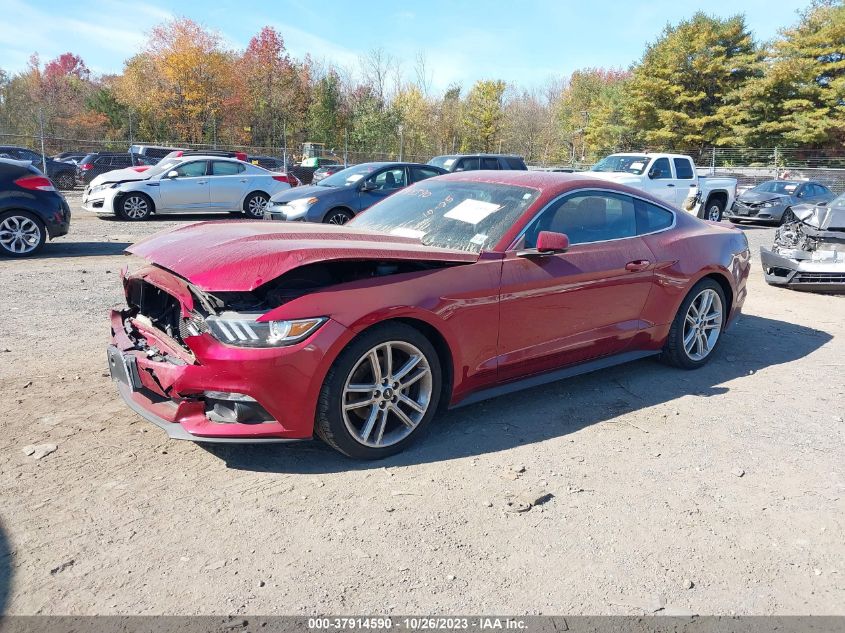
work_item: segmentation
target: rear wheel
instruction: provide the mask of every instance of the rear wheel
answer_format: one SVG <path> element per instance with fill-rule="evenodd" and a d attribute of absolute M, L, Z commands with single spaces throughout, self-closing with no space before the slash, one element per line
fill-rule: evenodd
<path fill-rule="evenodd" d="M 329 445 L 348 456 L 359 459 L 380 459 L 399 452 L 420 436 L 435 414 L 440 399 L 442 380 L 439 359 L 430 341 L 416 329 L 401 323 L 390 323 L 370 330 L 350 344 L 338 357 L 327 374 L 319 397 L 315 426 L 317 434 Z"/>
<path fill-rule="evenodd" d="M 73 173 L 68 171 L 64 171 L 66 172 L 61 172 L 56 176 L 55 180 L 57 187 L 61 190 L 72 190 L 75 185 L 75 178 Z"/>
<path fill-rule="evenodd" d="M 11 211 L 0 216 L 0 254 L 12 257 L 25 257 L 33 255 L 41 249 L 46 241 L 47 233 L 43 223 L 37 216 L 25 211 Z"/>
<path fill-rule="evenodd" d="M 327 213 L 323 221 L 325 223 L 329 224 L 342 225 L 348 222 L 352 217 L 350 213 L 343 209 L 333 209 Z"/>
<path fill-rule="evenodd" d="M 714 222 L 720 222 L 722 219 L 724 208 L 724 204 L 720 199 L 716 198 L 707 201 L 705 213 L 705 219 Z"/>
<path fill-rule="evenodd" d="M 138 193 L 129 193 L 118 199 L 115 204 L 115 210 L 117 214 L 121 219 L 129 221 L 139 221 L 147 219 L 152 212 L 153 204 L 150 198 L 144 194 Z"/>
<path fill-rule="evenodd" d="M 264 215 L 264 211 L 269 201 L 269 197 L 266 193 L 260 192 L 254 192 L 247 197 L 244 203 L 244 212 L 248 216 L 255 219 L 263 219 Z"/>
<path fill-rule="evenodd" d="M 684 299 L 672 324 L 663 353 L 662 358 L 670 364 L 687 369 L 694 369 L 703 365 L 710 359 L 720 340 L 727 310 L 724 292 L 719 284 L 712 279 L 706 278 L 697 283 Z"/>

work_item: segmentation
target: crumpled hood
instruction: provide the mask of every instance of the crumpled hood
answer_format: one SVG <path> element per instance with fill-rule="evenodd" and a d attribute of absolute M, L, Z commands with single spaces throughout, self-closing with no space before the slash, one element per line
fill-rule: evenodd
<path fill-rule="evenodd" d="M 135 181 L 145 180 L 149 177 L 146 170 L 139 172 L 133 167 L 130 167 L 122 169 L 114 170 L 106 172 L 95 177 L 90 184 L 92 188 L 96 186 L 108 183 Z"/>
<path fill-rule="evenodd" d="M 737 199 L 744 203 L 756 204 L 758 203 L 770 201 L 779 201 L 790 197 L 788 195 L 769 192 L 746 191 L 740 194 Z"/>
<path fill-rule="evenodd" d="M 466 263 L 476 262 L 479 256 L 475 253 L 424 246 L 416 239 L 360 230 L 351 227 L 301 223 L 284 223 L 261 221 L 217 221 L 191 224 L 156 234 L 129 247 L 125 250 L 173 272 L 205 291 L 249 291 L 295 268 L 323 261 L 352 260 L 388 260 L 439 261 Z"/>
<path fill-rule="evenodd" d="M 793 208 L 793 212 L 797 218 L 806 224 L 821 230 L 845 230 L 845 207 L 814 206 L 810 205 L 802 205 Z"/>

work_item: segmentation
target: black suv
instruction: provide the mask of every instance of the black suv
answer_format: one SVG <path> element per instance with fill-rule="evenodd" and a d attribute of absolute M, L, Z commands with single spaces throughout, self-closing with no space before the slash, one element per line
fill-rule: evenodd
<path fill-rule="evenodd" d="M 433 158 L 427 163 L 452 172 L 483 170 L 528 170 L 522 157 L 514 155 L 490 154 L 457 154 L 438 156 Z"/>
<path fill-rule="evenodd" d="M 66 163 L 47 158 L 46 161 L 46 174 L 55 184 L 60 189 L 70 190 L 74 188 L 76 167 L 71 163 Z M 5 158 L 22 161 L 28 161 L 35 167 L 40 170 L 43 168 L 42 155 L 34 151 L 27 148 L 16 146 L 0 146 L 0 158 Z"/>
<path fill-rule="evenodd" d="M 28 161 L 19 161 L 8 159 L 0 159 L 0 255 L 15 257 L 23 257 L 33 255 L 41 249 L 48 238 L 53 239 L 68 233 L 70 221 L 70 210 L 63 196 L 57 192 L 50 179 Z"/>
<path fill-rule="evenodd" d="M 136 166 L 146 166 L 154 164 L 154 160 L 133 153 L 115 152 L 95 152 L 87 155 L 79 161 L 76 167 L 76 180 L 83 185 L 88 185 L 97 176 L 109 171 Z"/>

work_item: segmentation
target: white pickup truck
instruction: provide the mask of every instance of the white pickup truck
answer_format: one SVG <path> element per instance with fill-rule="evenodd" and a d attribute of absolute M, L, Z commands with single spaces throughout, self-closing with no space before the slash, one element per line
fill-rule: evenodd
<path fill-rule="evenodd" d="M 724 177 L 699 177 L 692 158 L 686 155 L 655 153 L 619 153 L 607 156 L 593 166 L 589 174 L 595 177 L 640 189 L 677 207 L 682 208 L 702 218 L 714 221 L 721 221 L 724 210 L 732 208 L 736 195 L 737 179 Z"/>

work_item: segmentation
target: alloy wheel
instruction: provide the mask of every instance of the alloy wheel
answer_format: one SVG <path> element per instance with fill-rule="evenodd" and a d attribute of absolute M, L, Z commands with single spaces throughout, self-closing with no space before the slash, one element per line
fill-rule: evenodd
<path fill-rule="evenodd" d="M 433 382 L 431 369 L 425 355 L 415 346 L 405 341 L 389 341 L 375 346 L 360 358 L 347 377 L 342 394 L 341 411 L 346 428 L 356 441 L 366 446 L 380 448 L 391 446 L 408 437 L 422 420 L 431 402 Z"/>
<path fill-rule="evenodd" d="M 721 220 L 721 216 L 722 210 L 718 204 L 713 204 L 708 210 L 707 215 L 707 219 L 711 221 L 717 222 Z"/>
<path fill-rule="evenodd" d="M 37 249 L 42 239 L 41 228 L 35 221 L 25 216 L 17 216 L 13 215 L 5 218 L 0 223 L 0 245 L 9 252 L 19 255 L 29 253 Z"/>
<path fill-rule="evenodd" d="M 683 338 L 683 344 L 685 352 L 692 361 L 700 361 L 708 356 L 715 346 L 719 338 L 722 326 L 722 301 L 718 293 L 710 287 L 701 291 L 690 304 L 684 321 Z"/>
<path fill-rule="evenodd" d="M 125 215 L 129 218 L 134 220 L 141 219 L 147 216 L 149 211 L 149 206 L 147 200 L 141 196 L 130 196 L 124 199 L 122 208 Z"/>
<path fill-rule="evenodd" d="M 250 215 L 257 218 L 263 218 L 264 211 L 268 203 L 268 199 L 260 195 L 256 195 L 249 199 L 247 206 L 247 210 Z"/>
<path fill-rule="evenodd" d="M 348 222 L 350 218 L 346 214 L 342 213 L 335 213 L 329 218 L 327 224 L 342 225 Z"/>

